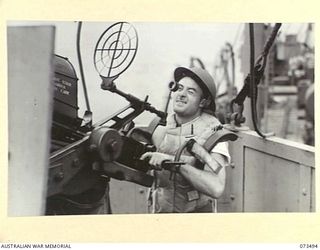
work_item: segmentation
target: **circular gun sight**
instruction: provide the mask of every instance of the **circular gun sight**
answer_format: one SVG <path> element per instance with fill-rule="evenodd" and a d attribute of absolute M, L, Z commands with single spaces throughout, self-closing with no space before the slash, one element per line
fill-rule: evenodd
<path fill-rule="evenodd" d="M 101 77 L 115 79 L 128 68 L 131 64 L 136 54 L 138 46 L 138 37 L 137 32 L 133 25 L 129 23 L 125 22 L 117 22 L 104 31 L 100 37 L 96 45 L 94 53 L 94 62 L 95 68 Z"/>

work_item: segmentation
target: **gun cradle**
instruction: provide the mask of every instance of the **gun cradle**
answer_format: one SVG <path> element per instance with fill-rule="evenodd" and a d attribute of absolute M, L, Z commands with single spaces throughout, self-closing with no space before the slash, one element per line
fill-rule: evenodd
<path fill-rule="evenodd" d="M 90 136 L 90 148 L 95 156 L 95 158 L 99 158 L 104 161 L 102 165 L 96 167 L 101 170 L 110 177 L 120 180 L 124 180 L 136 183 L 141 185 L 150 187 L 153 182 L 153 177 L 145 173 L 149 170 L 149 166 L 147 162 L 139 160 L 142 154 L 148 151 L 155 151 L 155 147 L 153 145 L 138 141 L 132 138 L 120 134 L 117 130 L 106 127 L 100 127 L 94 130 Z"/>
<path fill-rule="evenodd" d="M 57 194 L 73 195 L 81 193 L 88 189 L 94 184 L 99 177 L 99 174 L 91 170 L 92 161 L 87 149 L 88 149 L 88 136 L 72 144 L 53 153 L 50 158 L 50 163 L 48 181 L 47 197 Z"/>
<path fill-rule="evenodd" d="M 105 175 L 112 178 L 133 182 L 140 185 L 150 187 L 153 182 L 153 177 L 145 172 L 149 171 L 149 166 L 146 162 L 139 160 L 140 156 L 145 152 L 154 150 L 154 146 L 140 142 L 120 134 L 117 130 L 106 127 L 100 127 L 93 130 L 91 134 L 72 144 L 53 153 L 50 159 L 49 175 L 48 184 L 47 196 L 51 196 L 55 194 L 76 195 L 87 190 L 98 181 L 101 176 Z"/>

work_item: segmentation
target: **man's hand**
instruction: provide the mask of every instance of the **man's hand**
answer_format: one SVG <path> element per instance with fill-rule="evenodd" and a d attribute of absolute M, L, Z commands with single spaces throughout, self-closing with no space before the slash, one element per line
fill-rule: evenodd
<path fill-rule="evenodd" d="M 175 157 L 167 154 L 156 152 L 146 152 L 139 158 L 142 160 L 149 159 L 149 164 L 153 166 L 155 170 L 162 170 L 161 163 L 166 160 L 173 161 Z"/>

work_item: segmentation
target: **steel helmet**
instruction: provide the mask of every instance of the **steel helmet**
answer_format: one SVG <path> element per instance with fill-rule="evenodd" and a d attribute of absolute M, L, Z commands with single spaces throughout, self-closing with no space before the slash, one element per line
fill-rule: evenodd
<path fill-rule="evenodd" d="M 202 90 L 204 94 L 209 93 L 211 98 L 211 103 L 207 105 L 206 109 L 208 109 L 214 112 L 215 112 L 215 104 L 216 90 L 216 86 L 214 81 L 211 75 L 204 69 L 197 67 L 193 67 L 187 68 L 183 67 L 179 67 L 175 69 L 174 74 L 174 78 L 175 82 L 177 82 L 181 80 L 181 79 L 185 77 L 189 77 L 193 79 L 200 87 Z"/>

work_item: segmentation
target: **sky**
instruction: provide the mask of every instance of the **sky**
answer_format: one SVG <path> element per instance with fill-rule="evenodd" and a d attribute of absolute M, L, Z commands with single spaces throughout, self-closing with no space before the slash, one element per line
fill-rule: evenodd
<path fill-rule="evenodd" d="M 130 93 L 143 100 L 147 94 L 149 97 L 149 102 L 154 106 L 160 109 L 164 107 L 168 91 L 168 84 L 173 78 L 173 71 L 178 66 L 189 66 L 191 56 L 200 58 L 204 63 L 209 72 L 212 73 L 214 64 L 217 60 L 220 52 L 226 42 L 233 43 L 242 28 L 243 24 L 226 24 L 198 23 L 132 23 L 138 34 L 138 47 L 136 56 L 128 69 L 119 76 L 115 82 L 117 87 L 124 92 Z M 94 116 L 94 120 L 99 120 L 114 112 L 115 106 L 122 107 L 128 103 L 122 98 L 115 94 L 104 91 L 100 88 L 101 80 L 98 73 L 94 68 L 93 57 L 95 47 L 100 35 L 113 23 L 88 23 L 84 22 L 82 26 L 81 39 L 81 50 L 86 83 L 88 90 L 90 103 Z M 56 22 L 56 54 L 68 57 L 78 73 L 78 60 L 76 56 L 76 42 L 77 22 Z M 81 85 L 79 85 L 79 115 L 81 116 L 85 109 L 83 94 Z M 140 122 L 144 123 L 153 117 L 146 112 L 142 116 Z"/>

